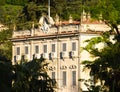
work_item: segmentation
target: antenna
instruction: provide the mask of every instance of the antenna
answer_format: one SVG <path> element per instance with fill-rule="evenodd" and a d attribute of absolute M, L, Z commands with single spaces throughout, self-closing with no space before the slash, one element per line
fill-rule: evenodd
<path fill-rule="evenodd" d="M 50 0 L 48 0 L 48 16 L 50 19 Z"/>

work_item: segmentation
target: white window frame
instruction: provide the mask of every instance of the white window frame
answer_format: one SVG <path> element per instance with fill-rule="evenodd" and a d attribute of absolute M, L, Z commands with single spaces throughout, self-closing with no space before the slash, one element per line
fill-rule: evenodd
<path fill-rule="evenodd" d="M 39 54 L 39 45 L 35 45 L 35 54 Z"/>
<path fill-rule="evenodd" d="M 67 43 L 62 43 L 62 51 L 67 51 Z"/>
<path fill-rule="evenodd" d="M 76 42 L 72 42 L 72 51 L 76 51 Z"/>
<path fill-rule="evenodd" d="M 27 46 L 25 46 L 25 54 L 29 54 L 29 47 Z"/>
<path fill-rule="evenodd" d="M 16 55 L 20 55 L 20 47 L 16 47 Z"/>
<path fill-rule="evenodd" d="M 56 50 L 56 44 L 51 44 L 51 52 L 55 52 Z"/>
<path fill-rule="evenodd" d="M 76 86 L 76 71 L 72 71 L 72 85 L 75 86 Z"/>
<path fill-rule="evenodd" d="M 62 72 L 62 76 L 63 82 L 62 80 L 62 85 L 65 86 L 67 85 L 67 72 L 65 71 Z"/>
<path fill-rule="evenodd" d="M 47 44 L 44 44 L 43 47 L 43 53 L 47 53 Z"/>
<path fill-rule="evenodd" d="M 51 72 L 51 77 L 54 81 L 55 77 L 55 72 Z"/>

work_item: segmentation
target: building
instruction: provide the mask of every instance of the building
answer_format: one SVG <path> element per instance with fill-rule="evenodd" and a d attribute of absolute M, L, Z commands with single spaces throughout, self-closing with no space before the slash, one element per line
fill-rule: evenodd
<path fill-rule="evenodd" d="M 57 92 L 78 92 L 85 91 L 87 90 L 85 86 L 82 82 L 78 81 L 78 79 L 87 78 L 89 77 L 88 73 L 84 72 L 83 71 L 83 65 L 81 65 L 82 60 L 91 59 L 89 54 L 85 51 L 81 51 L 81 47 L 83 47 L 86 45 L 84 41 L 93 37 L 99 36 L 103 31 L 105 31 L 109 30 L 109 27 L 102 22 L 100 21 L 96 21 L 92 22 L 90 16 L 90 14 L 85 14 L 87 13 L 83 12 L 81 22 L 79 21 L 74 21 L 71 16 L 70 16 L 68 21 L 60 21 L 58 16 L 56 14 L 55 23 L 51 17 L 42 16 L 39 21 L 40 26 L 36 30 L 34 27 L 34 23 L 32 29 L 30 30 L 13 31 L 13 36 L 11 40 L 13 43 L 12 50 L 13 54 L 12 60 L 13 64 L 14 64 L 21 60 L 21 56 L 24 55 L 26 60 L 32 60 L 34 55 L 36 58 L 40 58 L 42 55 L 46 60 L 46 61 L 50 63 L 48 67 L 48 72 L 51 78 L 57 80 L 58 86 Z"/>

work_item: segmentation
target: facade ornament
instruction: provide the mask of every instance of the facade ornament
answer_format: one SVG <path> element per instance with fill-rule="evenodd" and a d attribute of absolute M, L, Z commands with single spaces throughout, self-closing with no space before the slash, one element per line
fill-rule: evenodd
<path fill-rule="evenodd" d="M 54 21 L 52 17 L 47 17 L 49 16 L 42 15 L 42 16 L 39 21 L 40 26 L 39 27 L 43 32 L 44 33 L 48 33 L 49 29 L 51 26 L 52 25 L 54 25 Z"/>
<path fill-rule="evenodd" d="M 51 66 L 48 68 L 51 72 L 52 71 L 56 70 L 56 67 L 55 66 Z"/>
<path fill-rule="evenodd" d="M 67 66 L 61 66 L 60 69 L 63 70 L 67 69 Z"/>
<path fill-rule="evenodd" d="M 47 33 L 49 30 L 49 22 L 46 16 L 43 15 L 40 19 L 39 21 L 40 27 L 40 29 L 44 32 L 42 33 Z"/>
<path fill-rule="evenodd" d="M 32 29 L 34 29 L 34 21 L 32 24 Z"/>
<path fill-rule="evenodd" d="M 58 25 L 60 21 L 59 18 L 58 14 L 56 14 L 55 19 L 55 24 Z"/>
<path fill-rule="evenodd" d="M 103 18 L 101 13 L 99 16 L 99 22 L 102 23 L 102 18 Z"/>
<path fill-rule="evenodd" d="M 76 69 L 78 67 L 75 65 L 71 65 L 70 64 L 69 69 Z"/>
<path fill-rule="evenodd" d="M 71 15 L 69 17 L 69 23 L 73 23 L 73 19 Z"/>
<path fill-rule="evenodd" d="M 16 25 L 14 23 L 13 30 L 14 32 L 16 29 Z"/>
<path fill-rule="evenodd" d="M 91 19 L 91 15 L 89 11 L 87 15 L 87 20 L 90 20 Z"/>
<path fill-rule="evenodd" d="M 81 21 L 83 22 L 87 20 L 87 16 L 85 11 L 83 10 L 81 17 Z"/>

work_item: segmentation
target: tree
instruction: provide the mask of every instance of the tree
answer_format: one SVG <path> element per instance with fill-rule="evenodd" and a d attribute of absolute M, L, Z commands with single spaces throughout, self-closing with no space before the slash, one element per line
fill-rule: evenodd
<path fill-rule="evenodd" d="M 80 20 L 80 17 L 82 9 L 81 10 L 82 6 L 81 8 L 82 5 L 81 0 L 51 0 L 51 12 L 54 17 L 56 13 L 57 14 L 61 17 L 61 19 L 65 20 L 63 19 L 68 19 L 70 15 L 74 18 L 72 19 L 79 20 Z"/>
<path fill-rule="evenodd" d="M 46 69 L 47 71 L 47 67 L 48 63 L 45 63 L 45 60 L 43 58 L 39 59 L 35 59 L 35 57 L 32 61 L 28 62 L 23 58 L 22 59 L 20 62 L 21 63 L 17 63 L 14 65 L 12 65 L 11 61 L 7 60 L 0 60 L 0 90 L 3 92 L 54 92 L 55 88 L 56 88 L 56 84 L 55 80 L 52 80 L 48 75 Z"/>
<path fill-rule="evenodd" d="M 2 1 L 0 8 L 0 22 L 6 24 L 11 25 L 12 28 L 14 24 L 15 26 L 16 24 L 16 28 L 20 29 L 18 30 L 24 29 L 22 30 L 31 28 L 32 22 L 34 21 L 37 26 L 37 24 L 41 15 L 45 12 L 47 15 L 48 11 L 48 0 L 4 0 L 4 2 Z M 76 20 L 80 20 L 80 15 L 82 14 L 80 14 L 82 10 L 82 5 L 81 0 L 50 0 L 51 16 L 54 18 L 56 15 L 57 14 L 60 16 L 61 20 L 67 19 L 67 21 L 70 15 Z"/>
<path fill-rule="evenodd" d="M 109 89 L 109 92 L 118 92 L 116 91 L 120 90 L 120 61 L 120 51 L 119 49 L 120 43 L 116 41 L 115 43 L 112 43 L 109 38 L 110 38 L 109 34 L 107 33 L 106 35 L 106 33 L 101 37 L 93 38 L 90 40 L 88 41 L 87 39 L 88 44 L 84 49 L 86 50 L 95 57 L 95 60 L 93 61 L 84 61 L 83 63 L 85 66 L 86 67 L 90 69 L 90 76 L 95 78 L 93 78 L 93 81 L 92 79 L 93 85 L 89 86 L 91 87 L 91 86 L 95 88 L 96 87 L 94 86 L 99 87 L 95 85 L 99 82 L 100 82 L 101 89 L 98 90 L 98 92 L 99 92 L 99 90 L 105 91 Z M 105 47 L 99 50 L 98 48 L 95 48 L 95 45 L 99 43 L 104 41 Z M 92 92 L 94 92 L 93 90 Z M 101 81 L 98 81 L 99 80 Z"/>
<path fill-rule="evenodd" d="M 22 6 L 8 5 L 2 5 L 4 6 L 0 6 L 0 23 L 1 23 L 9 27 L 10 29 L 10 27 L 13 28 L 13 24 L 15 24 L 18 20 L 17 21 L 19 13 L 20 12 L 22 11 Z"/>
<path fill-rule="evenodd" d="M 17 5 L 22 5 L 22 6 L 26 4 L 28 1 L 29 0 L 6 0 L 7 5 L 8 4 Z"/>
<path fill-rule="evenodd" d="M 14 70 L 14 75 L 13 84 L 12 91 L 15 92 L 54 92 L 55 84 L 56 84 L 55 81 L 54 81 L 48 76 L 46 71 L 47 63 L 46 64 L 43 58 L 40 59 L 33 59 L 33 60 L 29 62 L 25 62 L 25 61 L 23 58 L 20 63 L 21 64 L 17 64 L 12 67 L 14 67 L 13 72 Z"/>
<path fill-rule="evenodd" d="M 12 54 L 12 42 L 9 40 L 12 36 L 12 30 L 8 29 L 4 30 L 1 30 L 0 33 L 0 60 L 5 61 L 11 61 L 12 56 L 11 52 Z"/>
<path fill-rule="evenodd" d="M 12 82 L 12 74 L 13 76 L 12 69 L 12 65 L 10 61 L 4 61 L 0 60 L 0 90 L 3 92 L 11 92 Z"/>
<path fill-rule="evenodd" d="M 105 22 L 111 29 L 112 30 L 108 30 L 107 35 L 106 33 L 101 37 L 93 38 L 90 40 L 88 41 L 87 39 L 88 44 L 85 48 L 91 55 L 95 57 L 95 60 L 91 61 L 85 61 L 82 63 L 86 65 L 84 66 L 90 69 L 90 76 L 93 77 L 92 83 L 94 84 L 90 85 L 89 86 L 89 90 L 91 90 L 91 92 L 96 92 L 92 89 L 98 88 L 97 92 L 98 92 L 101 90 L 102 90 L 102 92 L 109 90 L 109 92 L 117 92 L 120 88 L 120 68 L 119 69 L 120 62 L 120 58 L 119 53 L 120 53 L 119 49 L 120 43 L 120 34 L 118 28 L 119 23 L 120 25 L 120 18 L 118 17 L 120 14 L 120 9 L 118 5 L 120 4 L 120 1 L 116 0 L 98 0 L 95 5 L 91 7 L 91 5 L 90 4 L 89 8 L 85 6 L 84 5 L 85 9 L 89 9 L 90 10 L 87 10 L 95 14 L 92 15 L 97 17 L 95 18 L 98 18 L 98 15 L 101 14 L 102 14 L 102 18 L 103 22 Z M 103 42 L 105 45 L 105 47 L 100 50 L 96 48 L 95 49 L 96 45 L 97 44 L 101 42 Z M 110 36 L 113 35 L 112 33 L 114 33 L 114 43 L 113 44 L 110 40 Z M 98 79 L 101 84 L 98 87 L 96 84 L 98 81 Z M 90 0 L 90 2 L 94 1 L 95 0 Z M 95 4 L 93 3 L 88 3 L 91 4 Z M 93 8 L 94 6 L 94 10 Z"/>
<path fill-rule="evenodd" d="M 113 31 L 117 34 L 116 37 L 117 40 L 120 41 L 120 34 L 118 30 L 118 26 L 120 23 L 120 16 L 119 18 L 120 14 L 120 6 L 119 8 L 120 1 L 118 0 L 113 0 L 115 1 L 111 0 L 85 0 L 84 3 L 84 9 L 85 9 L 93 14 L 92 15 L 92 16 L 98 19 L 100 17 L 98 17 L 101 13 L 102 15 L 102 19 L 106 24 L 110 26 L 111 30 L 112 33 Z M 89 3 L 86 2 L 90 1 L 89 2 Z"/>

